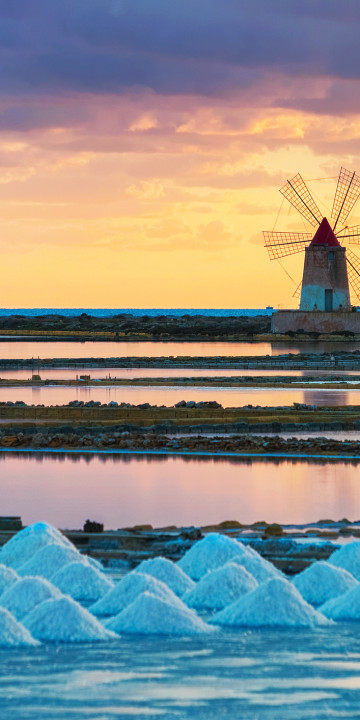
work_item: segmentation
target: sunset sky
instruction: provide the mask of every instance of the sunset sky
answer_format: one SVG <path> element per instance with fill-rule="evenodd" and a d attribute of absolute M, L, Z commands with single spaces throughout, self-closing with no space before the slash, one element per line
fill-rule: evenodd
<path fill-rule="evenodd" d="M 81 0 L 0 0 L 0 94 L 1 307 L 235 307 L 298 306 L 292 295 L 302 276 L 302 255 L 284 264 L 293 282 L 276 262 L 269 262 L 260 231 L 273 229 L 282 198 L 277 189 L 300 170 L 325 214 L 331 204 L 340 165 L 360 172 L 360 14 L 357 0 Z M 284 204 L 275 229 L 305 230 L 301 221 Z M 353 224 L 360 222 L 360 210 L 351 219 Z"/>

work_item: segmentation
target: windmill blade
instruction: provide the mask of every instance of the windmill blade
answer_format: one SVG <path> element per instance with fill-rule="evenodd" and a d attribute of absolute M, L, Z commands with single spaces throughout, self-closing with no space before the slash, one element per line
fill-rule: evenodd
<path fill-rule="evenodd" d="M 316 204 L 306 184 L 299 173 L 295 177 L 288 181 L 280 190 L 280 192 L 313 227 L 321 223 L 323 216 Z"/>
<path fill-rule="evenodd" d="M 270 260 L 278 259 L 286 256 L 295 254 L 304 251 L 313 236 L 312 233 L 284 232 L 263 231 L 264 241 L 269 254 Z"/>
<path fill-rule="evenodd" d="M 334 231 L 338 224 L 344 225 L 349 214 L 353 208 L 360 194 L 360 177 L 354 172 L 349 171 L 342 167 L 341 167 L 334 199 L 331 217 L 336 220 L 333 229 Z"/>
<path fill-rule="evenodd" d="M 360 225 L 355 225 L 357 226 L 347 227 L 342 229 L 340 233 L 336 234 L 336 237 L 340 240 L 347 241 L 351 244 L 360 244 Z"/>
<path fill-rule="evenodd" d="M 360 260 L 356 254 L 352 250 L 347 249 L 346 253 L 346 257 L 348 269 L 348 276 L 349 282 L 356 297 L 359 302 L 360 300 Z"/>

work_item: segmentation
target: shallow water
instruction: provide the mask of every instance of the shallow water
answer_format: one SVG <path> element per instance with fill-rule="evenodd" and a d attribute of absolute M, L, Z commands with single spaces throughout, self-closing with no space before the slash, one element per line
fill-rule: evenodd
<path fill-rule="evenodd" d="M 23 401 L 28 404 L 63 405 L 73 400 L 90 401 L 99 401 L 104 404 L 112 401 L 136 404 L 149 403 L 153 405 L 162 405 L 171 406 L 182 400 L 189 401 L 211 401 L 215 400 L 224 407 L 241 407 L 246 405 L 274 407 L 292 405 L 294 402 L 320 406 L 358 405 L 360 401 L 360 390 L 315 389 L 269 388 L 228 388 L 205 386 L 174 387 L 170 386 L 113 386 L 109 385 L 98 387 L 37 386 L 27 387 L 0 387 L 0 402 Z"/>
<path fill-rule="evenodd" d="M 6 359 L 13 358 L 31 359 L 44 358 L 124 357 L 135 356 L 159 357 L 164 356 L 249 356 L 276 355 L 291 353 L 311 353 L 350 352 L 360 349 L 360 344 L 355 342 L 326 342 L 278 343 L 262 342 L 258 343 L 240 342 L 117 342 L 110 341 L 106 342 L 78 342 L 56 341 L 46 342 L 32 338 L 32 341 L 0 341 L 0 358 Z"/>
<path fill-rule="evenodd" d="M 243 376 L 256 378 L 260 376 L 273 377 L 285 376 L 294 377 L 336 376 L 347 377 L 351 382 L 351 376 L 360 376 L 360 370 L 346 371 L 334 369 L 314 370 L 280 370 L 234 369 L 220 368 L 216 369 L 204 368 L 118 368 L 111 367 L 107 368 L 86 367 L 86 369 L 65 367 L 67 368 L 47 368 L 39 370 L 42 379 L 78 379 L 81 374 L 90 375 L 91 379 L 108 378 L 123 378 L 127 379 L 140 378 L 214 377 L 236 377 Z M 0 369 L 0 379 L 30 380 L 32 376 L 32 371 L 28 369 L 10 370 Z"/>
<path fill-rule="evenodd" d="M 111 529 L 149 523 L 155 527 L 200 525 L 216 523 L 229 519 L 235 519 L 246 524 L 261 520 L 272 522 L 301 524 L 316 521 L 324 517 L 336 520 L 346 517 L 355 522 L 360 516 L 359 464 L 348 462 L 285 460 L 206 458 L 108 454 L 22 453 L 2 452 L 0 456 L 0 490 L 2 515 L 21 515 L 24 524 L 45 520 L 58 527 L 80 528 L 87 518 L 95 519 Z"/>
<path fill-rule="evenodd" d="M 0 651 L 1 674 L 0 689 L 1 717 L 7 720 L 116 720 L 159 718 L 170 720 L 323 720 L 330 718 L 359 718 L 360 696 L 360 624 L 338 624 L 331 628 L 314 630 L 253 630 L 220 632 L 218 637 L 198 639 L 123 637 L 116 642 L 92 646 L 66 647 L 43 647 L 29 651 L 20 650 Z"/>

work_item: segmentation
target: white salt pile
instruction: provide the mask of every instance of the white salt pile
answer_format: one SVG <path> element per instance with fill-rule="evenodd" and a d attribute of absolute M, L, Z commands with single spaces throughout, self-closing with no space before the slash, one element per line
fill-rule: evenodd
<path fill-rule="evenodd" d="M 283 575 L 272 564 L 265 560 L 254 550 L 238 541 L 221 534 L 211 533 L 206 536 L 201 540 L 194 544 L 178 563 L 179 567 L 194 580 L 197 581 L 208 572 L 223 566 L 229 561 L 236 562 L 244 566 L 249 573 L 253 575 L 258 582 L 262 582 L 273 577 L 280 577 Z"/>
<path fill-rule="evenodd" d="M 0 608 L 0 647 L 31 647 L 39 645 L 38 641 L 32 637 L 28 629 L 18 622 L 9 611 L 3 608 Z"/>
<path fill-rule="evenodd" d="M 209 571 L 217 569 L 236 557 L 241 558 L 254 552 L 237 541 L 224 535 L 215 533 L 210 533 L 191 547 L 185 554 L 178 563 L 179 567 L 196 582 Z"/>
<path fill-rule="evenodd" d="M 270 562 L 261 557 L 257 552 L 253 554 L 245 555 L 241 557 L 236 557 L 232 558 L 232 562 L 236 563 L 244 568 L 256 579 L 259 584 L 275 577 L 279 578 L 280 577 L 284 578 L 284 575 Z"/>
<path fill-rule="evenodd" d="M 3 547 L 0 552 L 0 563 L 16 568 L 23 564 L 37 552 L 41 548 L 49 544 L 57 544 L 68 547 L 73 547 L 69 540 L 58 531 L 55 527 L 43 522 L 39 522 L 25 528 L 12 537 Z"/>
<path fill-rule="evenodd" d="M 19 579 L 19 575 L 11 568 L 4 565 L 0 565 L 0 595 L 12 586 Z"/>
<path fill-rule="evenodd" d="M 185 593 L 195 587 L 195 583 L 191 580 L 189 576 L 185 574 L 181 568 L 173 562 L 163 557 L 158 557 L 142 561 L 140 565 L 134 571 L 148 574 L 163 582 L 177 595 L 181 597 Z"/>
<path fill-rule="evenodd" d="M 234 626 L 279 626 L 312 627 L 325 624 L 329 622 L 321 613 L 317 611 L 303 599 L 297 589 L 287 580 L 279 578 L 274 578 L 259 586 L 253 591 L 245 595 L 214 616 L 210 622 L 221 625 Z"/>
<path fill-rule="evenodd" d="M 0 596 L 0 606 L 7 609 L 14 615 L 17 620 L 21 620 L 39 604 L 49 599 L 61 597 L 61 592 L 48 581 L 38 577 L 26 577 L 20 579 L 8 589 L 5 593 Z"/>
<path fill-rule="evenodd" d="M 325 616 L 334 620 L 360 620 L 360 584 L 359 584 L 344 594 L 325 603 L 319 609 Z"/>
<path fill-rule="evenodd" d="M 306 601 L 316 606 L 321 605 L 328 601 L 341 595 L 359 584 L 357 580 L 347 571 L 330 564 L 324 561 L 318 561 L 313 564 L 295 577 L 292 582 Z"/>
<path fill-rule="evenodd" d="M 49 579 L 60 569 L 71 563 L 78 562 L 87 562 L 73 546 L 67 546 L 55 544 L 49 544 L 37 551 L 32 558 L 17 568 L 19 575 L 23 576 L 40 576 Z"/>
<path fill-rule="evenodd" d="M 63 643 L 92 642 L 115 639 L 116 635 L 108 630 L 86 610 L 74 600 L 69 597 L 62 596 L 61 598 L 48 600 L 35 607 L 35 609 L 24 618 L 23 623 L 35 638 L 44 642 Z"/>
<path fill-rule="evenodd" d="M 131 604 L 115 617 L 106 622 L 106 627 L 116 632 L 140 634 L 172 635 L 181 636 L 202 634 L 211 632 L 213 629 L 199 618 L 196 613 L 185 606 L 174 606 L 162 598 L 146 591 L 138 596 Z"/>
<path fill-rule="evenodd" d="M 360 541 L 355 541 L 345 545 L 333 553 L 327 561 L 331 564 L 343 568 L 353 575 L 358 580 L 360 580 Z"/>
<path fill-rule="evenodd" d="M 195 587 L 183 596 L 183 602 L 189 607 L 202 610 L 221 610 L 245 594 L 255 589 L 259 585 L 254 577 L 243 567 L 233 562 L 229 562 L 222 567 L 207 574 L 195 585 Z"/>
<path fill-rule="evenodd" d="M 179 607 L 184 607 L 181 601 L 166 584 L 150 575 L 133 571 L 123 577 L 121 581 L 101 599 L 94 604 L 89 608 L 92 613 L 98 616 L 107 616 L 116 615 L 135 600 L 139 594 L 147 591 L 169 603 Z"/>
<path fill-rule="evenodd" d="M 55 585 L 65 594 L 69 595 L 74 599 L 80 601 L 90 601 L 94 602 L 98 600 L 114 587 L 114 583 L 101 572 L 90 565 L 83 562 L 75 562 L 69 564 L 62 568 L 53 575 L 51 581 Z"/>

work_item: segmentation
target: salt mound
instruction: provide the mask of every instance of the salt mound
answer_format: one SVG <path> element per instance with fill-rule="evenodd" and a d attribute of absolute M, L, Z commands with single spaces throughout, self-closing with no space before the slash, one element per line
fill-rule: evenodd
<path fill-rule="evenodd" d="M 177 595 L 181 597 L 185 593 L 195 587 L 195 585 L 188 575 L 186 575 L 180 567 L 173 562 L 163 557 L 155 557 L 157 558 L 145 560 L 136 568 L 135 572 L 139 572 L 148 574 L 163 582 Z"/>
<path fill-rule="evenodd" d="M 179 567 L 194 580 L 197 581 L 208 572 L 224 565 L 230 560 L 256 554 L 254 551 L 235 540 L 224 535 L 215 533 L 210 533 L 201 540 L 194 544 L 185 554 L 178 563 Z"/>
<path fill-rule="evenodd" d="M 134 571 L 125 575 L 120 582 L 101 599 L 90 607 L 90 611 L 97 616 L 107 616 L 116 615 L 130 604 L 143 592 L 148 591 L 157 597 L 159 597 L 170 604 L 183 608 L 184 606 L 180 599 L 175 595 L 169 587 L 159 580 L 150 575 Z"/>
<path fill-rule="evenodd" d="M 39 604 L 51 598 L 60 598 L 61 592 L 48 581 L 38 577 L 26 577 L 20 579 L 7 590 L 0 598 L 0 606 L 5 608 L 11 612 L 17 620 L 21 620 Z"/>
<path fill-rule="evenodd" d="M 90 601 L 94 602 L 98 600 L 114 587 L 114 583 L 103 574 L 89 564 L 82 562 L 75 562 L 67 565 L 55 573 L 52 577 L 52 583 L 64 593 L 70 595 L 73 599 L 81 601 Z"/>
<path fill-rule="evenodd" d="M 33 638 L 28 630 L 22 624 L 17 621 L 9 611 L 3 608 L 0 608 L 0 647 L 30 647 L 39 645 L 39 642 Z"/>
<path fill-rule="evenodd" d="M 231 561 L 243 567 L 256 579 L 259 584 L 273 578 L 284 578 L 283 574 L 270 562 L 261 557 L 257 552 L 253 554 L 245 555 L 241 557 L 233 557 Z"/>
<path fill-rule="evenodd" d="M 75 601 L 69 597 L 62 596 L 58 599 L 50 599 L 40 604 L 24 618 L 23 624 L 32 633 L 34 637 L 45 642 L 63 643 L 94 642 L 116 638 L 115 634 L 103 627 L 101 623 Z"/>
<path fill-rule="evenodd" d="M 334 620 L 360 620 L 360 583 L 344 594 L 336 598 L 330 600 L 323 604 L 319 609 L 325 616 Z"/>
<path fill-rule="evenodd" d="M 106 622 L 106 627 L 116 632 L 140 634 L 175 635 L 179 636 L 190 635 L 196 635 L 211 632 L 213 629 L 199 618 L 196 613 L 185 606 L 179 607 L 170 604 L 164 599 L 146 591 L 138 596 L 132 603 L 119 614 Z"/>
<path fill-rule="evenodd" d="M 49 544 L 37 551 L 34 556 L 18 568 L 19 575 L 23 576 L 40 576 L 49 579 L 59 570 L 70 563 L 79 562 L 86 562 L 75 548 L 56 544 Z"/>
<path fill-rule="evenodd" d="M 358 580 L 360 580 L 360 541 L 355 541 L 345 545 L 333 553 L 328 560 L 329 563 L 335 566 L 343 568 L 353 575 Z"/>
<path fill-rule="evenodd" d="M 313 627 L 320 625 L 325 625 L 329 622 L 321 613 L 317 611 L 303 599 L 297 589 L 287 580 L 279 578 L 274 578 L 259 586 L 253 591 L 245 595 L 214 616 L 210 622 L 216 624 L 234 626 L 280 626 Z"/>
<path fill-rule="evenodd" d="M 236 600 L 245 594 L 255 589 L 258 585 L 257 581 L 246 569 L 235 563 L 229 562 L 224 566 L 205 575 L 194 588 L 183 596 L 183 602 L 191 608 L 209 610 L 220 610 Z"/>
<path fill-rule="evenodd" d="M 345 593 L 360 583 L 347 571 L 332 565 L 324 561 L 318 561 L 313 564 L 295 577 L 292 582 L 305 600 L 313 605 L 317 606 L 322 604 Z"/>
<path fill-rule="evenodd" d="M 58 544 L 64 546 L 73 548 L 73 546 L 67 538 L 54 527 L 44 522 L 38 522 L 27 527 L 20 531 L 7 542 L 0 551 L 0 562 L 8 566 L 16 568 L 23 564 L 37 552 L 41 548 L 49 544 Z"/>
<path fill-rule="evenodd" d="M 4 565 L 0 565 L 0 595 L 12 586 L 19 578 L 18 574 L 11 568 Z"/>

